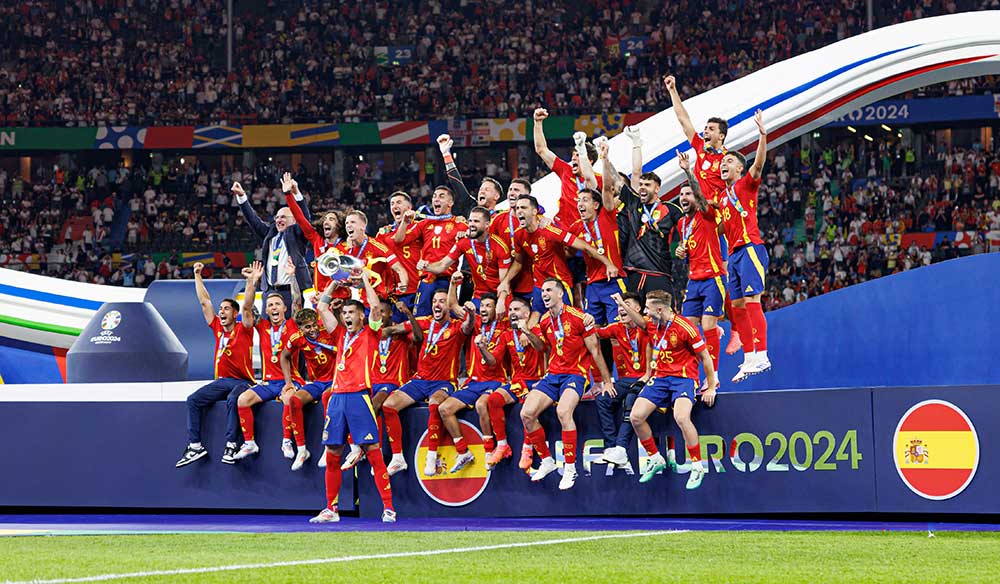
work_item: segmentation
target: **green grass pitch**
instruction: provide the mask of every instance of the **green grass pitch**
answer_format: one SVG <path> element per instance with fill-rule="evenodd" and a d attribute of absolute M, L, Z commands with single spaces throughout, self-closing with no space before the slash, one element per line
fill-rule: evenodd
<path fill-rule="evenodd" d="M 295 566 L 256 567 L 247 569 L 89 580 L 119 582 L 217 582 L 224 583 L 377 582 L 480 583 L 487 582 L 581 583 L 682 581 L 701 584 L 713 582 L 995 582 L 1000 572 L 1000 535 L 995 533 L 939 532 L 930 538 L 926 532 L 665 532 L 626 538 L 613 537 L 629 532 L 469 532 L 346 532 L 274 534 L 206 534 L 13 537 L 0 538 L 0 582 L 69 579 L 163 570 L 215 568 L 240 564 L 269 564 L 313 559 L 366 556 L 604 536 L 613 536 L 605 539 L 420 556 L 366 559 Z"/>

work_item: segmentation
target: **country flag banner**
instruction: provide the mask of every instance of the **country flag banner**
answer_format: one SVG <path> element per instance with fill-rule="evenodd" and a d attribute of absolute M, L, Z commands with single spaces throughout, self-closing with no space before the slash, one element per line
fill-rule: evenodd
<path fill-rule="evenodd" d="M 380 138 L 382 144 L 427 144 L 430 142 L 428 122 L 379 122 L 378 127 Z"/>
<path fill-rule="evenodd" d="M 437 464 L 435 476 L 425 476 L 423 472 L 427 458 L 429 439 L 427 430 L 422 434 L 414 454 L 414 462 L 418 470 L 417 479 L 424 492 L 432 499 L 442 505 L 454 507 L 467 505 L 477 499 L 485 489 L 491 477 L 485 466 L 485 447 L 483 437 L 474 426 L 463 420 L 459 420 L 462 433 L 469 450 L 476 458 L 473 462 L 455 474 L 447 472 L 455 462 L 458 453 L 450 436 L 443 427 L 436 430 L 441 433 L 437 454 Z"/>
<path fill-rule="evenodd" d="M 898 472 L 905 485 L 917 495 L 930 500 L 942 500 L 951 498 L 962 492 L 971 482 L 977 470 L 980 453 L 978 435 L 971 421 L 963 411 L 951 403 L 940 400 L 929 400 L 914 405 L 900 419 L 893 439 L 893 457 Z"/>

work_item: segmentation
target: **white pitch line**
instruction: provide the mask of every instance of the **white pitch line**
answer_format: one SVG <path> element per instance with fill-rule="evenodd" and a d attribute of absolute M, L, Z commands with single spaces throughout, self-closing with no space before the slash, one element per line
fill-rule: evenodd
<path fill-rule="evenodd" d="M 85 577 L 22 581 L 6 581 L 5 584 L 64 584 L 86 582 L 98 582 L 133 578 L 211 573 L 242 570 L 324 564 L 368 560 L 426 556 L 484 551 L 583 542 L 610 539 L 618 539 L 687 533 L 691 530 L 665 530 L 634 533 L 622 533 L 570 538 L 458 548 L 392 553 L 358 556 L 350 556 L 253 564 L 242 564 L 212 567 L 149 571 L 98 575 Z"/>

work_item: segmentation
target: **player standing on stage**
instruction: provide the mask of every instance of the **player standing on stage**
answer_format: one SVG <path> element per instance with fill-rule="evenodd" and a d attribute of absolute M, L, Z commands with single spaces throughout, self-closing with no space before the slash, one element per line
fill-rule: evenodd
<path fill-rule="evenodd" d="M 564 293 L 563 302 L 571 305 L 571 299 L 568 292 L 572 279 L 565 257 L 567 248 L 583 251 L 586 255 L 602 264 L 609 278 L 617 278 L 618 269 L 609 258 L 602 254 L 593 246 L 579 239 L 571 233 L 552 225 L 544 227 L 540 225 L 538 202 L 532 195 L 524 195 L 517 200 L 516 213 L 520 227 L 515 233 L 515 247 L 512 251 L 512 264 L 498 288 L 498 294 L 510 294 L 510 283 L 523 268 L 525 256 L 531 258 L 535 288 L 532 299 L 532 320 L 528 326 L 533 326 L 546 308 L 542 299 L 542 284 L 546 279 L 558 280 Z"/>
<path fill-rule="evenodd" d="M 657 409 L 673 408 L 674 418 L 684 437 L 691 468 L 686 488 L 690 490 L 698 488 L 708 468 L 701 459 L 701 449 L 697 431 L 690 418 L 698 385 L 699 359 L 706 372 L 708 389 L 700 399 L 711 407 L 715 399 L 716 375 L 705 343 L 695 328 L 683 317 L 675 314 L 671 308 L 672 299 L 668 292 L 656 290 L 648 294 L 645 303 L 645 311 L 648 321 L 624 301 L 622 307 L 634 324 L 645 327 L 652 343 L 651 378 L 641 391 L 632 408 L 630 420 L 643 447 L 649 455 L 639 482 L 645 483 L 667 467 L 667 462 L 659 452 L 646 419 Z"/>
<path fill-rule="evenodd" d="M 312 244 L 314 256 L 313 267 L 313 281 L 315 291 L 320 292 L 325 290 L 330 281 L 330 277 L 319 272 L 315 259 L 319 257 L 329 249 L 336 247 L 341 242 L 343 230 L 342 221 L 338 213 L 334 211 L 329 211 L 322 216 L 322 235 L 315 229 L 298 204 L 298 199 L 303 197 L 298 188 L 297 182 L 292 178 L 290 173 L 284 173 L 281 180 L 282 191 L 286 193 L 292 193 L 292 197 L 285 197 L 288 207 L 307 240 Z M 350 298 L 350 289 L 343 288 L 344 298 Z"/>
<path fill-rule="evenodd" d="M 540 337 L 541 329 L 536 326 L 532 329 L 526 328 L 531 316 L 530 302 L 516 295 L 510 302 L 509 317 L 510 326 L 501 333 L 493 349 L 483 343 L 477 343 L 479 354 L 489 367 L 508 365 L 511 381 L 488 395 L 487 402 L 490 430 L 482 429 L 494 435 L 497 441 L 495 449 L 487 455 L 487 467 L 491 468 L 506 458 L 512 456 L 512 450 L 507 441 L 505 408 L 517 402 L 523 402 L 531 387 L 543 376 L 545 367 L 545 346 Z M 524 471 L 531 467 L 532 447 L 526 440 L 523 445 L 519 465 Z"/>
<path fill-rule="evenodd" d="M 403 215 L 408 211 L 412 210 L 412 202 L 410 196 L 402 191 L 396 191 L 390 195 L 389 204 L 390 212 L 393 217 L 393 224 L 381 227 L 375 239 L 394 252 L 407 274 L 406 287 L 400 287 L 397 282 L 390 280 L 395 277 L 395 273 L 386 274 L 390 279 L 386 284 L 386 289 L 398 289 L 398 294 L 397 298 L 402 302 L 412 311 L 414 307 L 416 293 L 420 278 L 415 263 L 420 260 L 420 247 L 417 241 L 411 239 L 408 243 L 397 244 L 394 239 L 398 229 L 402 224 Z M 396 310 L 393 314 L 393 322 L 403 322 L 408 318 Z"/>
<path fill-rule="evenodd" d="M 676 252 L 678 258 L 687 259 L 689 267 L 689 277 L 681 312 L 682 316 L 696 323 L 700 320 L 705 340 L 716 372 L 719 366 L 721 331 L 717 325 L 718 319 L 723 310 L 726 288 L 723 279 L 725 272 L 717 229 L 720 214 L 716 208 L 708 204 L 690 167 L 690 161 L 686 153 L 677 152 L 679 165 L 688 176 L 688 183 L 681 187 L 679 201 L 681 209 L 686 213 L 677 226 L 680 239 Z"/>
<path fill-rule="evenodd" d="M 394 243 L 399 246 L 419 244 L 421 249 L 420 259 L 432 264 L 444 258 L 455 243 L 459 235 L 468 231 L 465 218 L 452 216 L 452 211 L 455 201 L 454 194 L 448 186 L 437 186 L 432 195 L 432 208 L 435 215 L 415 222 L 416 215 L 411 209 L 402 215 L 401 223 L 394 235 Z M 415 314 L 419 317 L 429 316 L 432 312 L 431 300 L 436 289 L 447 291 L 450 276 L 454 271 L 454 267 L 441 274 L 425 274 L 417 290 Z"/>
<path fill-rule="evenodd" d="M 616 209 L 603 206 L 602 193 L 592 189 L 584 189 L 579 192 L 577 202 L 580 218 L 569 227 L 569 231 L 595 248 L 599 254 L 607 258 L 607 262 L 603 262 L 590 256 L 585 257 L 587 273 L 587 281 L 584 306 L 587 313 L 594 317 L 596 323 L 602 326 L 614 321 L 619 309 L 611 297 L 614 293 L 625 294 L 625 283 L 618 274 L 623 272 Z M 610 275 L 606 267 L 608 262 L 615 266 L 616 276 Z"/>
<path fill-rule="evenodd" d="M 244 391 L 237 400 L 240 424 L 245 442 L 234 456 L 235 461 L 259 452 L 259 448 L 254 439 L 254 415 L 252 407 L 258 404 L 277 399 L 285 388 L 284 374 L 280 364 L 280 357 L 282 349 L 297 330 L 295 323 L 285 318 L 286 308 L 281 295 L 276 292 L 269 292 L 264 300 L 267 320 L 262 320 L 255 325 L 260 339 L 263 369 L 263 382 Z M 253 299 L 258 281 L 263 275 L 263 268 L 257 270 L 256 265 L 247 286 L 247 294 Z M 294 387 L 300 388 L 305 382 L 297 370 L 293 368 L 291 381 Z M 298 353 L 296 351 L 291 357 L 291 363 L 298 363 Z"/>
<path fill-rule="evenodd" d="M 233 456 L 236 452 L 239 424 L 236 408 L 236 397 L 254 382 L 252 362 L 253 332 L 253 295 L 248 277 L 245 299 L 242 309 L 235 299 L 228 298 L 221 300 L 217 313 L 213 309 L 212 300 L 204 284 L 202 277 L 203 264 L 199 262 L 193 265 L 196 292 L 206 322 L 215 336 L 215 380 L 192 393 L 186 400 L 188 412 L 187 422 L 189 442 L 181 458 L 175 465 L 179 469 L 207 455 L 207 450 L 201 443 L 201 412 L 218 401 L 227 399 L 227 421 L 226 436 L 227 442 L 222 461 L 233 465 Z M 263 273 L 263 265 L 255 261 L 252 269 Z M 236 323 L 237 314 L 242 314 L 242 322 Z"/>
<path fill-rule="evenodd" d="M 370 370 L 375 354 L 382 322 L 379 317 L 382 311 L 372 310 L 366 324 L 363 303 L 348 299 L 341 312 L 342 326 L 337 326 L 334 333 L 338 355 L 323 435 L 327 461 L 325 476 L 327 505 L 317 516 L 311 519 L 310 523 L 326 523 L 340 521 L 337 506 L 342 479 L 341 454 L 349 432 L 356 443 L 363 446 L 372 469 L 375 482 L 384 506 L 382 522 L 395 523 L 396 514 L 393 508 L 391 487 L 380 447 L 379 431 L 370 396 Z M 369 305 L 379 307 L 379 300 L 370 280 L 370 270 L 364 270 L 360 276 Z M 326 325 L 338 325 L 336 319 L 328 309 L 330 296 L 324 293 L 317 308 Z"/>
<path fill-rule="evenodd" d="M 338 245 L 337 249 L 340 253 L 361 259 L 365 262 L 368 269 L 383 278 L 387 271 L 382 263 L 387 264 L 395 274 L 396 287 L 394 291 L 398 294 L 408 288 L 408 274 L 391 249 L 374 238 L 367 237 L 367 216 L 360 210 L 351 210 L 345 216 L 345 229 L 346 239 Z M 386 296 L 392 290 L 380 285 Z M 363 298 L 366 303 L 368 298 Z"/>
<path fill-rule="evenodd" d="M 491 221 L 489 231 L 490 235 L 496 235 L 503 241 L 508 250 L 512 250 L 515 244 L 514 235 L 519 225 L 516 215 L 516 200 L 523 195 L 531 195 L 531 185 L 528 180 L 521 178 L 514 178 L 508 187 L 508 209 L 494 214 Z M 521 273 L 514 277 L 511 284 L 512 294 L 530 300 L 534 287 L 530 257 L 524 257 Z M 506 307 L 500 303 L 499 308 L 500 314 L 503 314 Z"/>
<path fill-rule="evenodd" d="M 485 208 L 492 215 L 503 194 L 503 190 L 499 182 L 491 177 L 483 177 L 475 197 L 472 196 L 465 185 L 452 155 L 453 141 L 449 135 L 443 134 L 436 139 L 441 151 L 450 185 L 460 200 L 474 200 L 477 206 Z"/>
<path fill-rule="evenodd" d="M 463 323 L 463 333 L 472 339 L 473 344 L 467 347 L 468 377 L 464 386 L 450 396 L 440 405 L 439 410 L 443 425 L 451 436 L 456 445 L 463 440 L 461 427 L 456 414 L 462 410 L 474 407 L 479 415 L 481 428 L 484 434 L 485 449 L 489 455 L 493 449 L 493 441 L 487 404 L 489 394 L 499 389 L 506 380 L 506 373 L 501 365 L 497 363 L 489 364 L 483 356 L 476 354 L 484 348 L 488 352 L 495 348 L 504 330 L 503 326 L 496 318 L 497 296 L 491 292 L 482 297 L 478 311 L 472 302 L 467 302 L 464 307 L 466 314 L 475 314 L 473 321 L 468 319 Z M 467 450 L 459 453 L 449 472 L 454 474 L 474 461 L 474 454 Z"/>
<path fill-rule="evenodd" d="M 761 301 L 769 259 L 761 238 L 757 220 L 758 192 L 766 156 L 766 132 L 761 113 L 759 109 L 753 117 L 760 133 L 755 158 L 746 175 L 742 175 L 747 160 L 739 152 L 728 152 L 721 162 L 721 175 L 727 185 L 721 204 L 722 223 L 730 251 L 728 288 L 732 298 L 732 326 L 740 332 L 744 354 L 744 361 L 732 382 L 738 382 L 750 375 L 761 373 L 771 368 L 767 353 L 767 324 Z"/>
<path fill-rule="evenodd" d="M 509 249 L 500 237 L 489 234 L 490 214 L 485 207 L 475 207 L 470 211 L 468 229 L 466 236 L 457 240 L 445 257 L 432 264 L 422 259 L 417 265 L 418 270 L 434 274 L 441 274 L 457 262 L 459 258 L 464 255 L 473 280 L 473 301 L 477 308 L 483 295 L 487 293 L 496 292 L 502 277 L 506 275 L 507 267 L 501 268 L 499 262 L 508 260 L 510 254 Z"/>
<path fill-rule="evenodd" d="M 549 169 L 560 178 L 561 190 L 558 209 L 555 216 L 555 223 L 565 229 L 578 219 L 577 200 L 578 193 L 587 187 L 601 191 L 603 184 L 600 178 L 595 176 L 591 165 L 598 160 L 598 151 L 593 143 L 585 142 L 587 136 L 582 133 L 574 133 L 575 146 L 569 163 L 559 158 L 548 147 L 544 132 L 544 121 L 549 115 L 545 108 L 536 108 L 533 113 L 533 139 L 536 152 Z M 585 152 L 585 156 L 580 155 L 581 150 Z"/>
<path fill-rule="evenodd" d="M 463 322 L 451 318 L 447 290 L 434 290 L 431 302 L 432 316 L 417 318 L 417 328 L 410 322 L 392 326 L 383 331 L 383 336 L 410 333 L 414 343 L 420 346 L 417 370 L 413 378 L 391 394 L 383 404 L 382 409 L 393 455 L 388 468 L 390 476 L 407 468 L 402 453 L 402 429 L 399 417 L 399 411 L 426 399 L 429 403 L 428 435 L 434 451 L 440 438 L 441 422 L 438 407 L 455 388 L 457 382 L 459 357 L 466 338 L 462 328 Z M 436 457 L 429 454 L 426 468 L 436 467 Z M 462 453 L 465 441 L 461 441 L 454 446 Z M 466 320 L 472 322 L 472 314 L 466 314 Z"/>
<path fill-rule="evenodd" d="M 614 392 L 610 374 L 601 357 L 593 324 L 586 321 L 584 313 L 564 303 L 565 288 L 561 281 L 550 277 L 542 285 L 542 298 L 547 311 L 539 323 L 543 338 L 550 351 L 549 371 L 530 391 L 521 410 L 521 417 L 527 431 L 527 439 L 542 458 L 540 466 L 530 477 L 536 483 L 558 468 L 548 449 L 544 430 L 537 419 L 545 409 L 558 402 L 557 413 L 561 425 L 565 462 L 562 478 L 558 486 L 562 490 L 571 489 L 577 478 L 576 465 L 577 432 L 573 414 L 583 394 L 586 377 L 585 361 L 589 352 L 603 379 L 597 393 Z"/>
<path fill-rule="evenodd" d="M 612 340 L 612 353 L 617 372 L 614 395 L 602 394 L 596 398 L 597 411 L 605 444 L 601 462 L 624 468 L 630 466 L 626 450 L 635 437 L 629 418 L 630 412 L 638 394 L 637 383 L 646 381 L 649 362 L 649 337 L 645 328 L 636 325 L 618 304 L 627 303 L 637 314 L 643 309 L 638 294 L 628 293 L 623 296 L 617 294 L 612 296 L 612 301 L 618 309 L 618 321 L 597 329 L 598 338 Z"/>

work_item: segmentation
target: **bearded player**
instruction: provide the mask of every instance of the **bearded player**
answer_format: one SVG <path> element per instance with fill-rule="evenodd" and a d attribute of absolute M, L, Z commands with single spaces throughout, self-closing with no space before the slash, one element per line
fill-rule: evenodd
<path fill-rule="evenodd" d="M 286 197 L 286 203 L 296 222 L 313 248 L 314 258 L 318 258 L 328 250 L 334 248 L 341 242 L 343 229 L 341 218 L 337 212 L 330 211 L 322 215 L 322 236 L 314 227 L 298 203 L 298 199 L 303 197 L 298 187 L 298 183 L 292 178 L 290 173 L 284 173 L 281 180 L 283 192 L 292 193 L 293 197 Z M 322 274 L 319 270 L 314 259 L 313 265 L 314 271 L 313 276 L 314 288 L 317 292 L 325 290 L 330 281 L 330 277 Z M 344 298 L 350 297 L 349 290 L 343 289 Z"/>
<path fill-rule="evenodd" d="M 394 238 L 402 223 L 402 219 L 405 213 L 412 210 L 412 202 L 410 196 L 401 190 L 391 193 L 389 200 L 389 208 L 394 222 L 379 229 L 376 240 L 394 252 L 398 260 L 407 274 L 406 287 L 400 287 L 397 282 L 392 281 L 396 273 L 386 274 L 390 280 L 386 282 L 387 289 L 398 289 L 397 299 L 413 311 L 417 288 L 420 279 L 415 263 L 420 260 L 420 248 L 416 241 L 411 239 L 408 243 L 397 244 Z M 408 319 L 402 312 L 394 311 L 393 316 L 393 322 L 403 322 Z"/>

